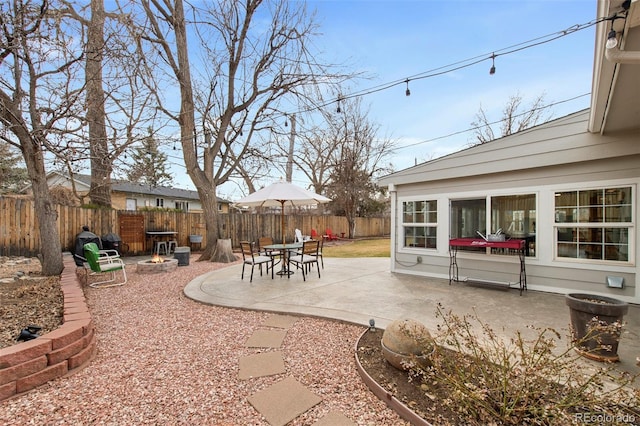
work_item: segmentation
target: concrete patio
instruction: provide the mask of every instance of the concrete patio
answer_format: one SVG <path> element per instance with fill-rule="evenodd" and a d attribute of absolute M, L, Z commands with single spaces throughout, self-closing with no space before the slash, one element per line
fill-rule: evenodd
<path fill-rule="evenodd" d="M 277 276 L 273 279 L 265 271 L 261 277 L 257 267 L 254 273 L 253 282 L 249 282 L 249 271 L 245 270 L 245 279 L 241 280 L 241 264 L 202 275 L 188 284 L 184 290 L 186 296 L 202 303 L 237 308 L 324 317 L 365 325 L 373 318 L 377 327 L 384 328 L 395 319 L 414 318 L 434 331 L 439 321 L 435 314 L 438 305 L 459 315 L 476 312 L 480 319 L 491 326 L 496 332 L 510 337 L 518 329 L 526 336 L 532 333 L 526 326 L 551 327 L 567 337 L 569 333 L 569 310 L 562 295 L 538 292 L 529 290 L 520 296 L 517 289 L 506 290 L 455 283 L 450 286 L 446 280 L 390 273 L 389 258 L 325 258 L 320 280 L 315 270 L 310 273 L 305 283 L 299 270 L 289 278 Z M 640 356 L 640 306 L 630 304 L 623 335 L 618 352 L 622 361 L 618 364 L 621 369 L 637 373 L 636 357 Z"/>

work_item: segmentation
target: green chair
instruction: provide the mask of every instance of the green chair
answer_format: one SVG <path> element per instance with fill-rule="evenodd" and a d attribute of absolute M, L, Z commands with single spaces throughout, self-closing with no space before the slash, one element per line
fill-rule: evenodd
<path fill-rule="evenodd" d="M 88 285 L 91 287 L 100 288 L 119 286 L 125 284 L 127 280 L 125 265 L 122 259 L 109 253 L 109 251 L 100 251 L 96 243 L 88 243 L 83 246 L 86 262 L 90 270 L 89 276 L 104 276 L 108 274 L 109 278 L 105 280 L 94 282 Z M 122 270 L 122 280 L 116 280 L 116 271 Z"/>

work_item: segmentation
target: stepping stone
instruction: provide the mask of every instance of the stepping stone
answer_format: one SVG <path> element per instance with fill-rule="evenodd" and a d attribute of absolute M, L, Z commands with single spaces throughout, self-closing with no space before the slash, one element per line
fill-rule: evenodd
<path fill-rule="evenodd" d="M 278 348 L 280 347 L 284 338 L 286 334 L 286 330 L 265 330 L 259 329 L 254 331 L 245 344 L 246 347 Z"/>
<path fill-rule="evenodd" d="M 240 358 L 239 363 L 239 379 L 244 380 L 259 377 L 285 373 L 285 369 L 284 360 L 280 351 L 273 352 L 268 352 L 251 355 Z"/>
<path fill-rule="evenodd" d="M 283 426 L 322 401 L 322 399 L 310 391 L 292 377 L 288 377 L 277 383 L 250 396 L 248 400 L 255 409 L 273 426 Z"/>
<path fill-rule="evenodd" d="M 285 315 L 273 315 L 268 317 L 262 325 L 268 327 L 281 328 L 286 329 L 291 327 L 299 318 L 295 316 Z"/>
<path fill-rule="evenodd" d="M 319 420 L 312 425 L 314 426 L 358 426 L 354 422 L 339 411 L 331 411 L 324 416 Z"/>

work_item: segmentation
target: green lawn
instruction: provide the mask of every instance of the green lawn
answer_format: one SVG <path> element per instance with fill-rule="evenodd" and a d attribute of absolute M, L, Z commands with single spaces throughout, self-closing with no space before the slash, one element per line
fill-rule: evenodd
<path fill-rule="evenodd" d="M 323 256 L 328 257 L 353 258 L 364 257 L 390 257 L 390 238 L 381 238 L 379 239 L 372 239 L 358 240 L 334 246 L 325 245 L 323 248 Z"/>

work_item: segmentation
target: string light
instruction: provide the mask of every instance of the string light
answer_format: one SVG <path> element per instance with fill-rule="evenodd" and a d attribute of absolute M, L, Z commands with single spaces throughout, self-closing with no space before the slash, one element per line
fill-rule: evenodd
<path fill-rule="evenodd" d="M 495 60 L 496 56 L 495 53 L 492 53 L 491 57 L 492 61 L 492 65 L 489 72 L 490 75 L 494 75 L 496 70 L 495 65 Z"/>
<path fill-rule="evenodd" d="M 411 80 L 419 80 L 438 76 L 451 73 L 480 63 L 492 59 L 492 65 L 489 72 L 492 76 L 495 72 L 495 57 L 507 55 L 548 43 L 577 32 L 591 27 L 602 22 L 608 21 L 621 17 L 617 16 L 611 17 L 607 17 L 595 19 L 586 23 L 573 25 L 563 30 L 548 34 L 497 50 L 500 53 L 485 54 L 463 60 L 407 77 L 403 79 L 389 82 L 346 95 L 340 95 L 336 112 L 341 112 L 340 101 L 352 98 L 362 97 L 386 90 Z M 306 113 L 324 108 L 332 104 L 337 101 L 329 101 L 323 104 L 318 104 L 296 111 L 296 113 Z"/>
<path fill-rule="evenodd" d="M 405 94 L 406 96 L 410 96 L 411 94 L 409 87 L 409 81 L 411 80 L 407 79 L 406 82 L 406 89 Z"/>
<path fill-rule="evenodd" d="M 612 49 L 616 47 L 618 43 L 616 31 L 612 28 L 608 34 L 607 40 L 606 43 L 606 48 L 608 49 Z"/>
<path fill-rule="evenodd" d="M 340 105 L 341 97 L 339 96 L 337 100 L 337 105 L 338 103 L 336 111 L 337 113 L 341 113 L 342 112 L 341 109 Z"/>

